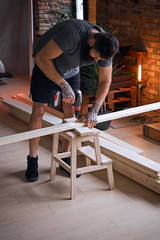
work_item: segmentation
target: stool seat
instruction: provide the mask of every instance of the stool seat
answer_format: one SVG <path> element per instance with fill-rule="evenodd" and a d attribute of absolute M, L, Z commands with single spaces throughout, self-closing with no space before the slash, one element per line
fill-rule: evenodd
<path fill-rule="evenodd" d="M 82 174 L 99 170 L 104 169 L 106 169 L 107 173 L 107 177 L 110 190 L 114 189 L 114 180 L 112 166 L 112 160 L 103 154 L 101 153 L 98 135 L 100 131 L 98 129 L 94 128 L 90 129 L 87 127 L 81 127 L 83 128 L 78 128 L 72 131 L 68 131 L 54 134 L 53 137 L 53 145 L 51 165 L 51 180 L 55 180 L 56 170 L 56 162 L 58 163 L 65 169 L 70 173 L 70 195 L 71 199 L 75 199 L 76 197 L 76 175 L 78 174 Z M 71 142 L 71 150 L 70 152 L 58 153 L 59 136 L 63 137 Z M 78 168 L 77 167 L 77 155 L 83 155 L 85 158 L 86 166 Z M 82 146 L 82 142 L 86 142 L 91 140 L 93 140 L 94 144 L 94 149 L 90 146 Z M 70 166 L 63 161 L 63 158 L 67 158 L 65 157 L 70 157 L 71 159 L 70 163 L 71 165 Z"/>

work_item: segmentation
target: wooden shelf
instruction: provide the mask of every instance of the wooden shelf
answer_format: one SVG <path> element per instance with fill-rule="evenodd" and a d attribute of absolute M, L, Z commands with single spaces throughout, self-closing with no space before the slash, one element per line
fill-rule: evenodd
<path fill-rule="evenodd" d="M 135 86 L 130 86 L 132 87 L 120 88 L 114 90 L 110 90 L 108 93 L 108 96 L 106 97 L 106 101 L 105 103 L 107 108 L 111 109 L 113 112 L 115 109 L 115 105 L 119 103 L 123 103 L 123 102 L 129 107 L 133 107 L 137 106 L 137 87 Z M 81 115 L 85 115 L 88 111 L 89 110 L 87 109 L 92 107 L 92 96 L 84 94 L 83 93 L 82 102 Z"/>
<path fill-rule="evenodd" d="M 119 103 L 128 102 L 128 107 L 135 107 L 137 104 L 137 87 L 135 86 L 130 86 L 132 87 L 121 88 L 113 90 L 110 90 L 106 99 L 106 103 L 107 107 L 109 107 L 113 112 L 115 108 L 115 104 Z"/>

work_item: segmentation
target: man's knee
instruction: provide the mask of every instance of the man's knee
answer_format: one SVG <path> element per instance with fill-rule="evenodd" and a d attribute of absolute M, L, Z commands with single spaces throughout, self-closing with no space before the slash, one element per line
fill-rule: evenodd
<path fill-rule="evenodd" d="M 33 104 L 32 113 L 32 118 L 41 119 L 42 119 L 47 107 L 47 104 L 39 103 L 35 103 Z"/>

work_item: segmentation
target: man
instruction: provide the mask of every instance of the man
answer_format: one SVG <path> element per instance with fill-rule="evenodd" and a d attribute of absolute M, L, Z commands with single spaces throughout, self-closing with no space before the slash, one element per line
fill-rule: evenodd
<path fill-rule="evenodd" d="M 97 92 L 96 100 L 86 117 L 82 117 L 82 121 L 86 118 L 86 125 L 90 128 L 95 127 L 97 120 L 97 116 L 99 109 L 103 102 L 108 92 L 112 77 L 112 58 L 117 53 L 119 46 L 118 41 L 115 36 L 108 33 L 105 33 L 103 29 L 94 24 L 84 20 L 74 19 L 59 23 L 54 26 L 42 36 L 34 51 L 33 56 L 35 61 L 35 65 L 32 76 L 31 85 L 31 94 L 33 102 L 32 114 L 30 119 L 29 128 L 30 130 L 42 128 L 42 118 L 50 101 L 52 90 L 61 90 L 62 96 L 64 118 L 70 118 L 74 117 L 73 104 L 75 100 L 74 90 L 80 89 L 80 82 L 79 67 L 92 64 L 98 61 L 99 69 L 99 85 Z M 38 178 L 38 161 L 37 150 L 39 142 L 39 138 L 30 139 L 29 145 L 30 151 L 27 158 L 28 162 L 27 170 L 25 175 L 28 182 L 35 182 Z M 62 140 L 62 152 L 69 151 L 70 146 L 67 140 Z M 64 159 L 69 165 L 70 163 L 70 159 Z"/>

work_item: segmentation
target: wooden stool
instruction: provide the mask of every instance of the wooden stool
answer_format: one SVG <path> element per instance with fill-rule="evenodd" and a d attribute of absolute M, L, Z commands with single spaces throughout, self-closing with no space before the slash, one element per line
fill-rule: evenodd
<path fill-rule="evenodd" d="M 110 190 L 114 189 L 114 180 L 112 166 L 112 160 L 106 156 L 102 154 L 101 154 L 98 135 L 100 131 L 94 128 L 90 129 L 86 127 L 81 127 L 83 128 L 78 128 L 72 131 L 63 132 L 54 134 L 53 139 L 52 161 L 51 162 L 51 180 L 55 180 L 56 168 L 56 162 L 58 163 L 65 169 L 70 173 L 70 195 L 71 199 L 75 199 L 76 197 L 76 175 L 95 171 L 102 169 L 106 169 L 107 171 L 107 175 L 109 187 Z M 63 137 L 71 142 L 71 150 L 70 152 L 58 153 L 59 135 Z M 77 168 L 77 154 L 85 156 L 86 161 L 86 165 L 85 167 Z M 90 146 L 82 146 L 82 142 L 89 141 L 89 140 L 93 140 L 94 144 L 94 149 Z M 70 166 L 63 161 L 64 160 L 62 159 L 67 157 L 71 157 L 71 166 Z M 92 161 L 94 164 L 90 165 Z"/>

